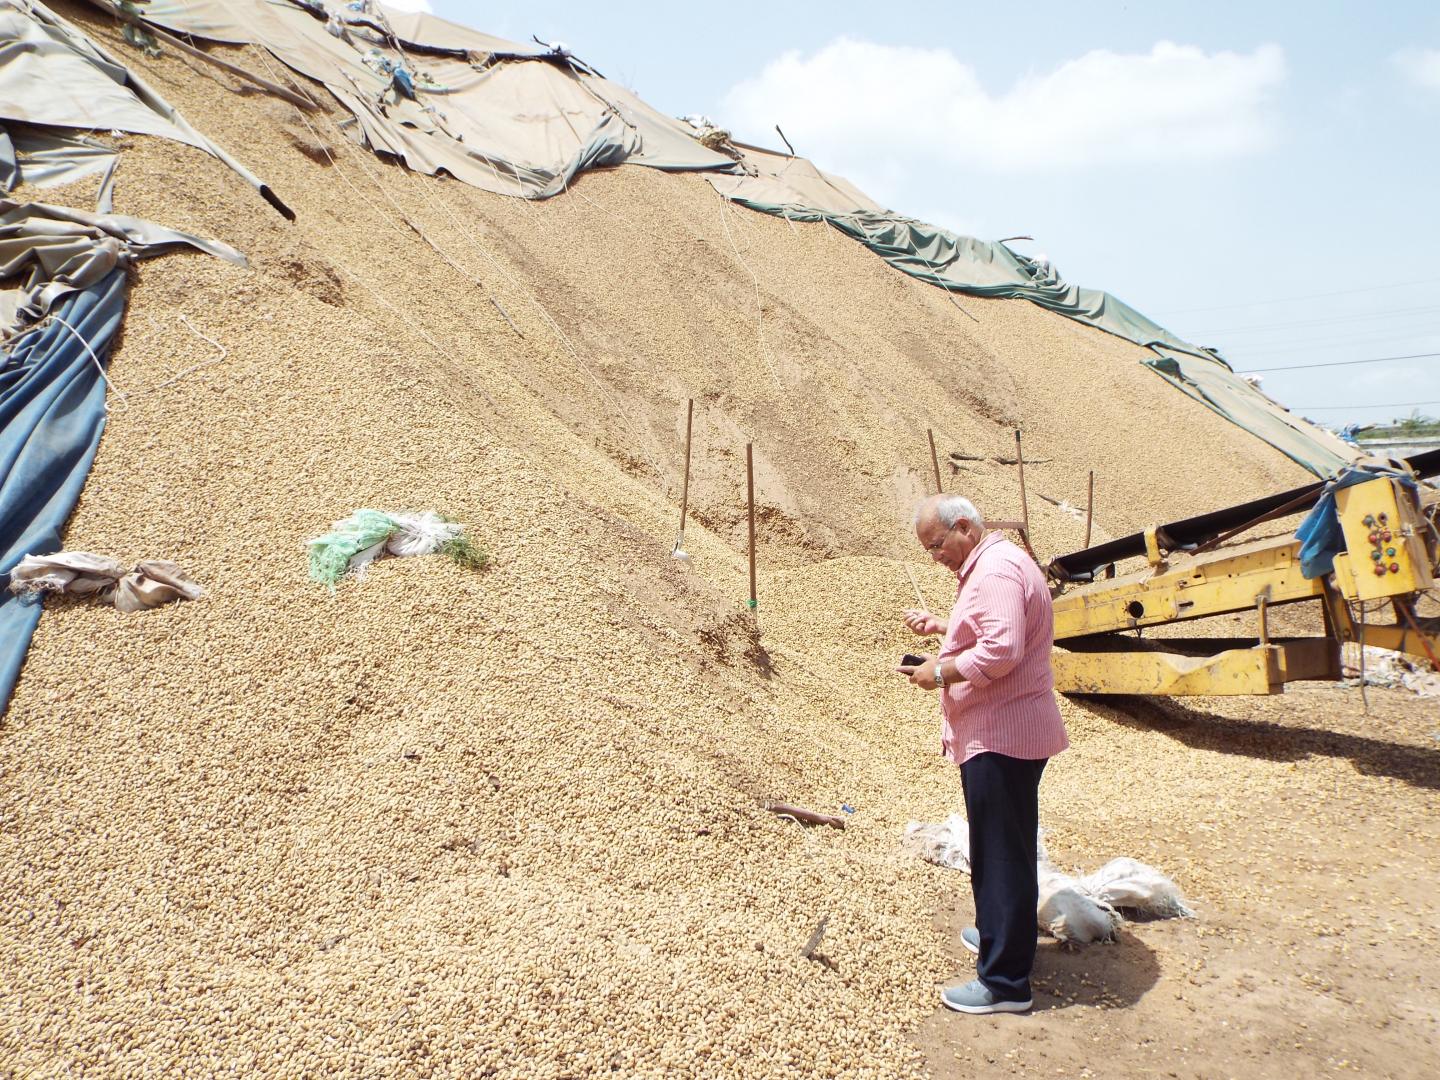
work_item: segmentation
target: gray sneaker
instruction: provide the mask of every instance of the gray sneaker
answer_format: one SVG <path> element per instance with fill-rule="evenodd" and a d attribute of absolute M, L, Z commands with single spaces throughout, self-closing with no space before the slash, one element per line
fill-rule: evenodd
<path fill-rule="evenodd" d="M 1007 1001 L 998 999 L 978 978 L 961 986 L 946 988 L 941 992 L 942 1005 L 952 1010 L 970 1014 L 987 1014 L 1005 1012 L 1026 1012 L 1033 1006 L 1033 1000 L 1017 1001 Z"/>
<path fill-rule="evenodd" d="M 962 931 L 960 936 L 963 946 L 969 951 L 977 956 L 980 954 L 980 936 L 977 928 L 973 927 L 966 927 Z"/>

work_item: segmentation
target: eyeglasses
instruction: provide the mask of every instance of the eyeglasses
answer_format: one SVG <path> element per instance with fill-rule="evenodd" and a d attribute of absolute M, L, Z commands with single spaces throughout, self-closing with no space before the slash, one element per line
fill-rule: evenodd
<path fill-rule="evenodd" d="M 933 543 L 925 545 L 926 552 L 933 552 L 939 550 L 943 545 L 948 537 L 949 533 L 955 529 L 959 523 L 959 518 L 957 521 L 948 527 L 942 535 L 941 539 Z"/>

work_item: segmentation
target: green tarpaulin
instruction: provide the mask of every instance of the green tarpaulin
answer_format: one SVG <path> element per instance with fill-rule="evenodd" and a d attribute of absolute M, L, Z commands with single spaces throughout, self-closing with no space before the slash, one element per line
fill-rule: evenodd
<path fill-rule="evenodd" d="M 923 281 L 958 293 L 997 298 L 1020 298 L 1148 348 L 1153 355 L 1143 361 L 1173 385 L 1260 438 L 1319 476 L 1329 476 L 1358 457 L 1360 452 L 1333 435 L 1288 412 L 1234 372 L 1217 354 L 1182 340 L 1108 292 L 1075 286 L 1063 281 L 1049 265 L 1023 257 L 1001 243 L 973 239 L 883 210 L 841 179 L 824 174 L 807 161 L 742 146 L 747 176 L 710 176 L 710 182 L 724 196 L 751 209 L 800 221 L 823 221 L 865 245 L 896 268 Z"/>

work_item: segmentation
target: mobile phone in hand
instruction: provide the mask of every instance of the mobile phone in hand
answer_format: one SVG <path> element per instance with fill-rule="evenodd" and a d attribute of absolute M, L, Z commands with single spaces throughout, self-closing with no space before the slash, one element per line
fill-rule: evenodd
<path fill-rule="evenodd" d="M 910 667 L 918 667 L 922 665 L 926 662 L 924 657 L 907 653 L 902 657 L 901 666 Z"/>

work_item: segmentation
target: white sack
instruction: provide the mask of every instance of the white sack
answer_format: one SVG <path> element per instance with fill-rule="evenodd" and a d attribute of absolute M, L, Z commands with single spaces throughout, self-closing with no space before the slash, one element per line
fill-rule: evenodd
<path fill-rule="evenodd" d="M 1076 879 L 1055 870 L 1041 867 L 1039 875 L 1039 892 L 1037 910 L 1037 928 L 1064 942 L 1088 943 L 1111 940 L 1124 921 L 1121 916 L 1110 904 L 1087 893 Z"/>
<path fill-rule="evenodd" d="M 1041 831 L 1037 833 L 1038 929 L 1064 942 L 1088 943 L 1111 940 L 1124 921 L 1120 909 L 1151 918 L 1193 917 L 1176 883 L 1154 868 L 1131 858 L 1116 858 L 1092 874 L 1078 878 L 1062 873 L 1050 862 Z M 902 846 L 907 852 L 940 866 L 970 873 L 968 821 L 958 812 L 940 823 L 926 824 L 912 821 L 906 825 Z"/>
<path fill-rule="evenodd" d="M 404 557 L 433 554 L 445 543 L 460 536 L 464 529 L 460 523 L 447 521 L 431 510 L 418 514 L 396 514 L 390 515 L 399 527 L 388 539 L 386 548 L 392 555 Z"/>
<path fill-rule="evenodd" d="M 1152 867 L 1131 858 L 1116 858 L 1095 872 L 1080 879 L 1080 886 L 1088 894 L 1115 908 L 1136 912 L 1142 916 L 1155 918 L 1192 917 L 1194 913 L 1186 904 L 1175 882 Z"/>

